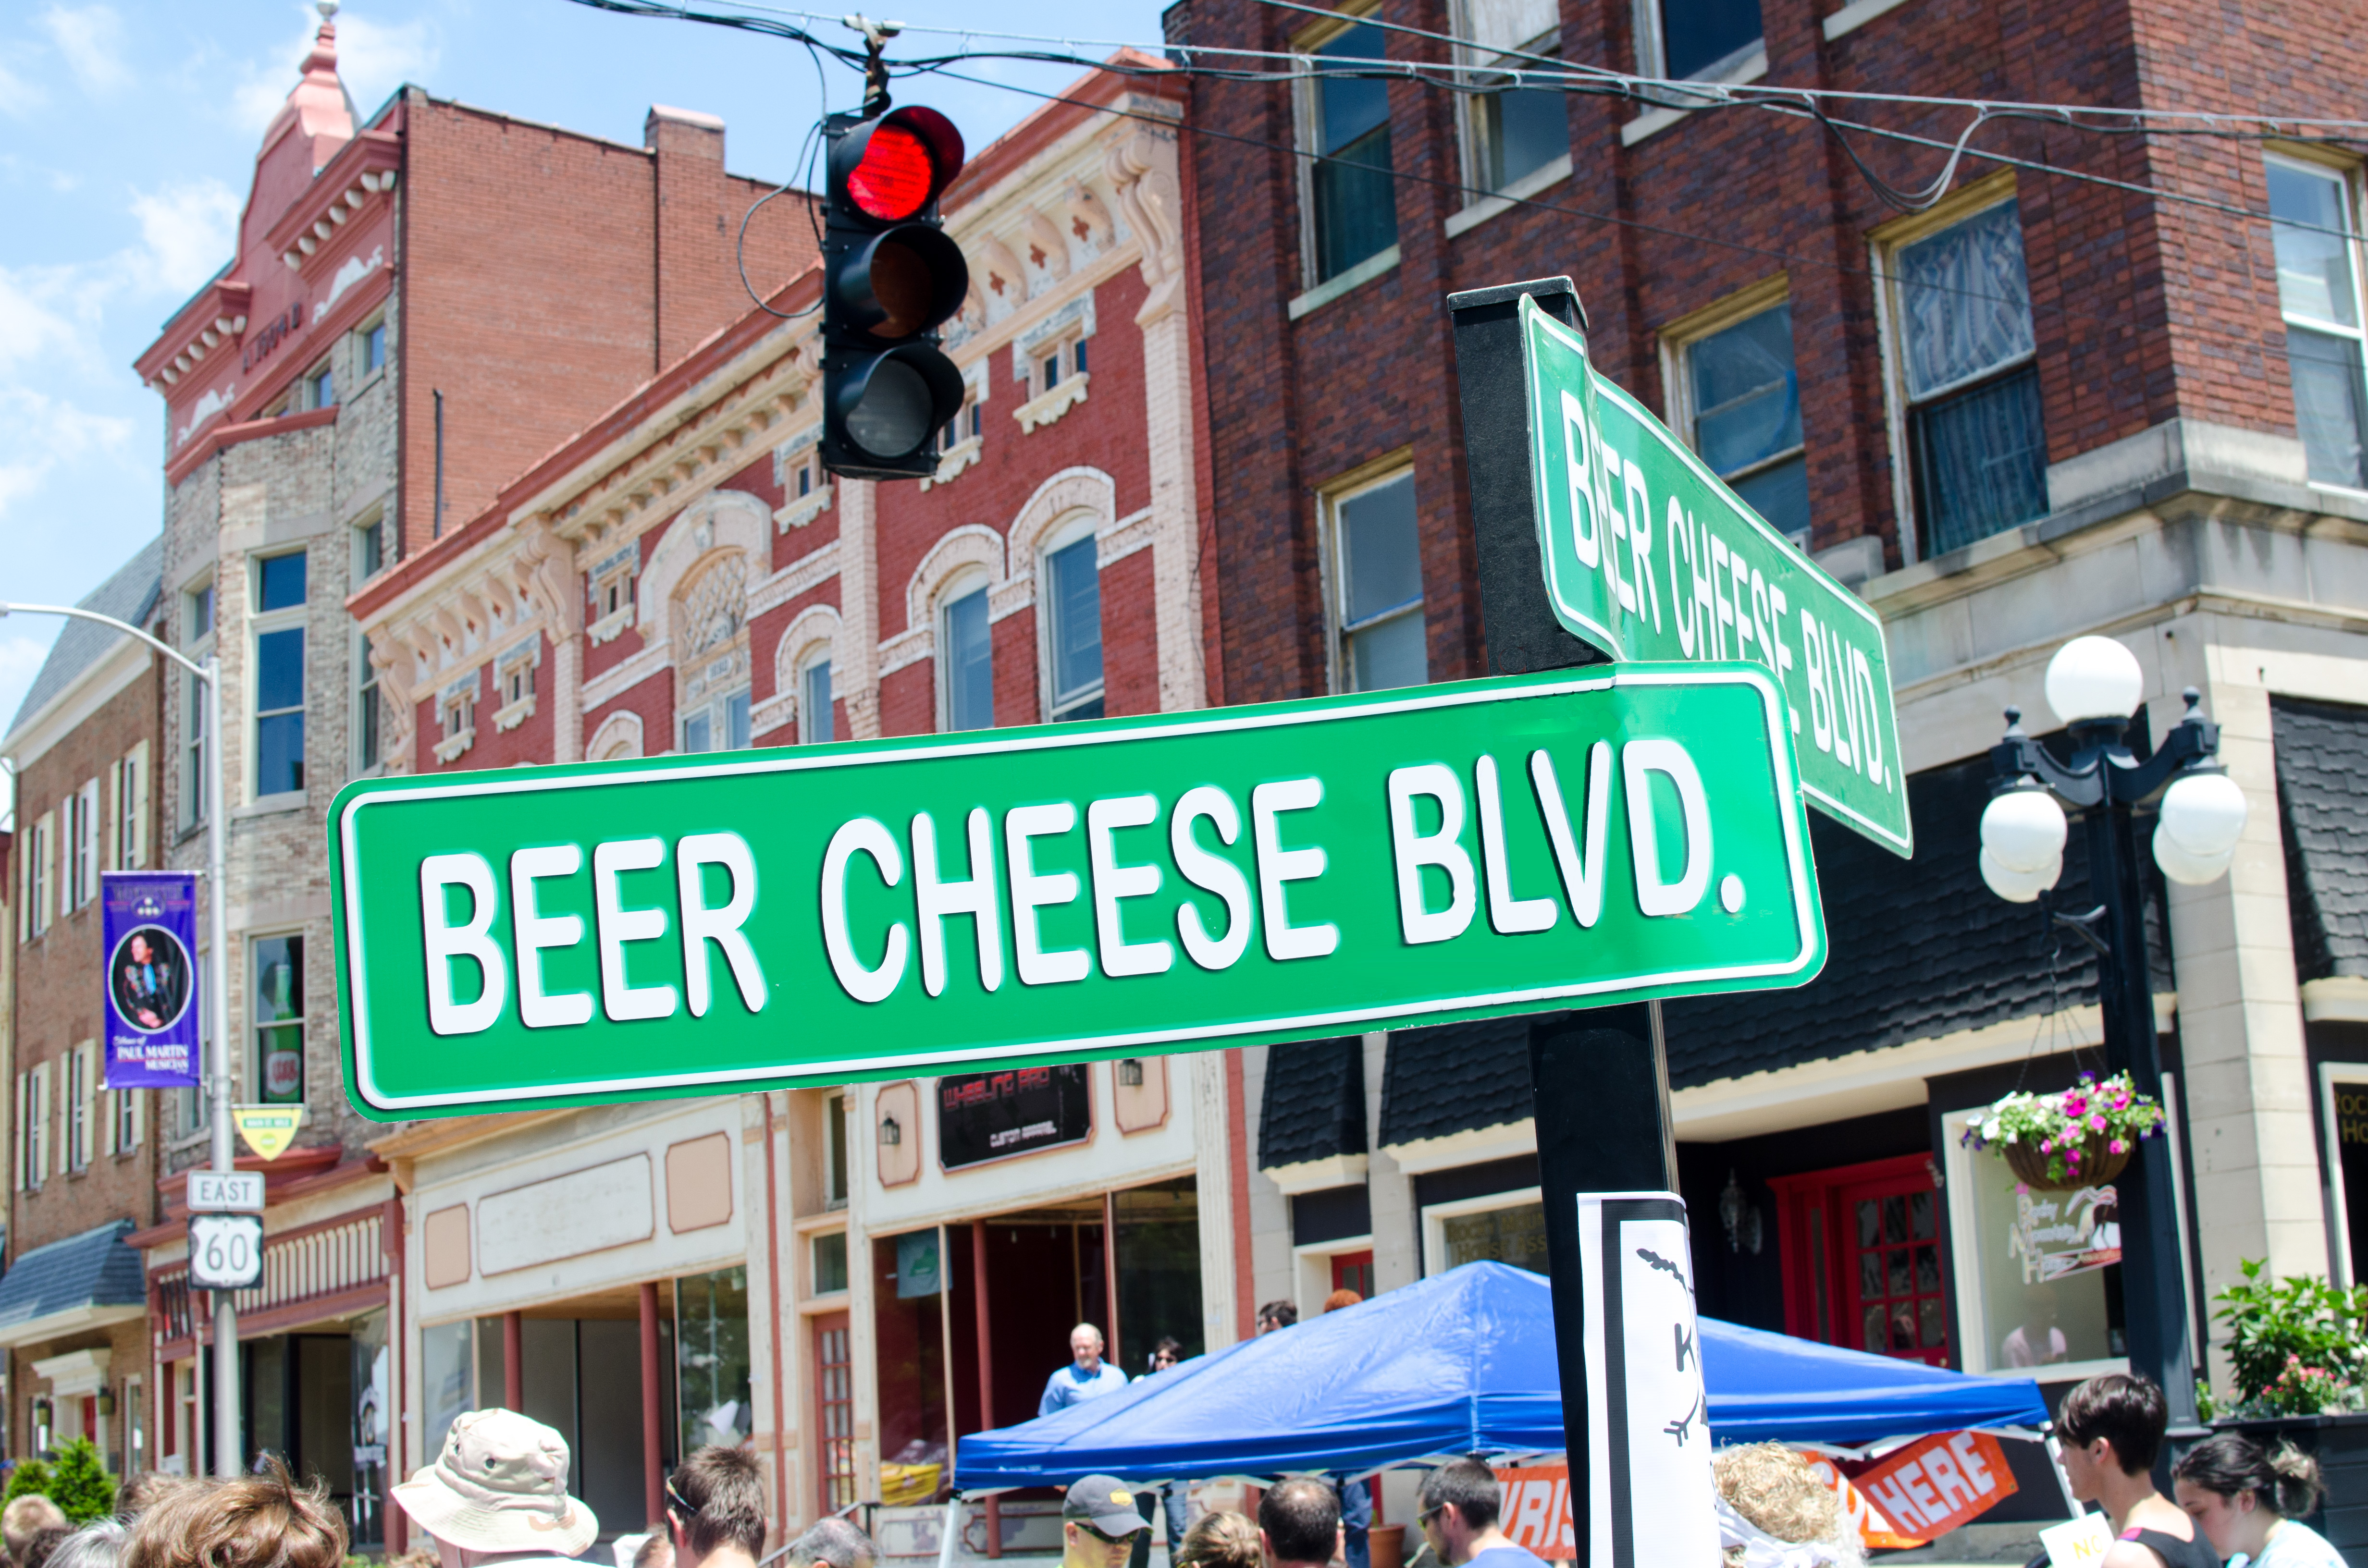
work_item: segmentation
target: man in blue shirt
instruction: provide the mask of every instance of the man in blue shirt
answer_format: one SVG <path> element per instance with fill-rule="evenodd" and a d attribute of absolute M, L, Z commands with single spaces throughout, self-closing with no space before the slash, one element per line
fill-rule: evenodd
<path fill-rule="evenodd" d="M 1073 1328 L 1070 1337 L 1073 1363 L 1054 1371 L 1049 1378 L 1040 1402 L 1040 1417 L 1123 1388 L 1128 1381 L 1119 1369 L 1102 1360 L 1104 1339 L 1099 1330 L 1092 1324 L 1081 1324 Z"/>
<path fill-rule="evenodd" d="M 1500 1528 L 1501 1489 L 1491 1468 L 1475 1458 L 1453 1460 L 1429 1471 L 1421 1486 L 1419 1523 L 1425 1538 L 1439 1560 L 1452 1568 L 1547 1568 L 1541 1557 L 1514 1543 Z"/>

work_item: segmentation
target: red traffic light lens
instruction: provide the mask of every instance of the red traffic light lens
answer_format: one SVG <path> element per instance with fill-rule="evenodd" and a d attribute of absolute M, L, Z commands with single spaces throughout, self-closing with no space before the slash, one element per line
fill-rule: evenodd
<path fill-rule="evenodd" d="M 871 217 L 885 221 L 904 220 L 921 210 L 932 197 L 936 170 L 930 150 L 919 135 L 901 125 L 884 122 L 876 128 L 867 141 L 860 161 L 848 178 L 848 194 L 860 209 Z"/>

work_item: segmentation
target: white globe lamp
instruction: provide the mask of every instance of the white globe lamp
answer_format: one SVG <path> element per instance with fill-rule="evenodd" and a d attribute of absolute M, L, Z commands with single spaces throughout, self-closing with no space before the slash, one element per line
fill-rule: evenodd
<path fill-rule="evenodd" d="M 1983 880 L 1998 896 L 2010 903 L 2030 903 L 2056 884 L 2063 871 L 2060 854 L 2033 871 L 2017 871 L 2003 866 L 1986 846 L 1979 852 L 1978 864 Z"/>
<path fill-rule="evenodd" d="M 2243 790 L 2226 773 L 2214 771 L 2183 772 L 2170 786 L 2159 803 L 2158 835 L 2171 839 L 2180 850 L 2198 859 L 2225 861 L 2232 856 L 2248 819 L 2248 808 Z"/>
<path fill-rule="evenodd" d="M 2059 863 L 2067 837 L 2067 823 L 2061 806 L 2046 790 L 2017 787 L 1996 795 L 1986 807 L 1980 822 L 1980 839 L 1983 849 L 2003 870 L 2019 875 L 2037 874 L 2052 862 Z"/>
<path fill-rule="evenodd" d="M 2055 654 L 2047 668 L 2044 684 L 2047 702 L 2058 720 L 2068 725 L 2089 721 L 2130 718 L 2143 695 L 2144 675 L 2134 653 L 2112 638 L 2087 635 L 2072 639 Z"/>
<path fill-rule="evenodd" d="M 2233 859 L 2233 850 L 2215 856 L 2201 856 L 2192 853 L 2172 837 L 2166 826 L 2158 823 L 2152 839 L 2152 848 L 2157 862 L 2169 881 L 2187 886 L 2202 886 L 2214 882 L 2226 874 Z"/>

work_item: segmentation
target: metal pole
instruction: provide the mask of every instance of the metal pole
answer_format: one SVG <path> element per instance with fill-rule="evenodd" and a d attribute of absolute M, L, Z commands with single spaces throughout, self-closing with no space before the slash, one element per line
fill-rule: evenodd
<path fill-rule="evenodd" d="M 218 653 L 202 665 L 136 625 L 84 608 L 0 602 L 0 619 L 13 613 L 51 614 L 98 623 L 136 639 L 179 665 L 204 685 L 212 729 L 207 736 L 208 896 L 214 1046 L 209 1076 L 211 1099 L 211 1170 L 227 1173 L 234 1169 L 231 1099 L 225 850 L 226 826 L 222 687 Z M 240 1442 L 235 1310 L 231 1292 L 214 1291 L 215 1473 L 227 1478 L 242 1474 L 244 1464 Z"/>
<path fill-rule="evenodd" d="M 208 769 L 208 903 L 212 978 L 213 1049 L 210 1064 L 211 1169 L 223 1174 L 233 1170 L 232 1056 L 228 998 L 228 941 L 226 858 L 225 724 L 218 653 L 208 659 L 204 676 L 211 733 L 206 737 Z M 240 1431 L 238 1351 L 234 1291 L 212 1291 L 214 1311 L 215 1474 L 233 1478 L 245 1470 Z"/>
<path fill-rule="evenodd" d="M 2173 1430 L 2197 1426 L 2194 1369 L 2172 1184 L 2177 1179 L 2168 1135 L 2138 1141 L 2133 1168 L 2116 1186 L 2123 1256 L 2123 1280 L 2126 1342 L 2131 1365 L 2153 1376 L 2163 1388 Z M 2137 1093 L 2160 1100 L 2161 1072 L 2152 999 L 2138 846 L 2129 804 L 2109 800 L 2089 812 L 2085 824 L 2092 891 L 2106 910 L 2104 937 L 2110 952 L 2100 956 L 2099 988 L 2108 1067 L 2129 1072 Z"/>

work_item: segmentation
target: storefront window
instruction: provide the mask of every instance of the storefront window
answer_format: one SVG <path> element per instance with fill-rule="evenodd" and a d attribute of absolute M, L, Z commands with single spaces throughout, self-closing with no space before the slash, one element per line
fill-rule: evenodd
<path fill-rule="evenodd" d="M 351 1326 L 353 1411 L 353 1494 L 349 1515 L 352 1544 L 378 1544 L 384 1537 L 381 1512 L 389 1430 L 393 1408 L 391 1357 L 387 1340 L 387 1313 L 381 1309 L 355 1318 Z"/>
<path fill-rule="evenodd" d="M 677 1365 L 682 1454 L 710 1444 L 734 1446 L 747 1438 L 753 1426 L 746 1267 L 735 1267 L 677 1280 Z"/>
<path fill-rule="evenodd" d="M 1439 1272 L 1472 1262 L 1491 1260 L 1542 1273 L 1547 1270 L 1546 1245 L 1543 1204 L 1527 1202 L 1478 1211 L 1434 1218 L 1440 1248 L 1431 1272 Z"/>
<path fill-rule="evenodd" d="M 949 1303 L 940 1298 L 949 1271 L 944 1266 L 939 1231 L 933 1229 L 874 1240 L 871 1246 L 881 1500 L 892 1507 L 934 1503 L 942 1492 L 948 1451 L 946 1340 L 943 1324 Z"/>
<path fill-rule="evenodd" d="M 472 1320 L 429 1325 L 421 1330 L 421 1364 L 426 1409 L 424 1452 L 429 1455 L 440 1454 L 452 1423 L 462 1411 L 476 1407 L 472 1373 L 471 1343 Z"/>
<path fill-rule="evenodd" d="M 1952 1164 L 1964 1173 L 1953 1215 L 1965 1370 L 1984 1371 L 2064 1367 L 2063 1376 L 2087 1375 L 2081 1364 L 2111 1361 L 2125 1354 L 2120 1286 L 2120 1237 L 2113 1186 L 2057 1192 L 2031 1189 L 2021 1184 L 2001 1157 L 1956 1150 Z M 1979 1317 L 1963 1309 L 1969 1299 L 1978 1303 Z"/>
<path fill-rule="evenodd" d="M 1151 1352 L 1163 1337 L 1175 1337 L 1182 1346 L 1183 1359 L 1203 1353 L 1201 1266 L 1196 1184 L 1190 1177 L 1175 1181 L 1120 1191 L 1114 1195 L 1120 1342 L 1122 1368 L 1131 1377 L 1148 1371 Z"/>

